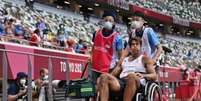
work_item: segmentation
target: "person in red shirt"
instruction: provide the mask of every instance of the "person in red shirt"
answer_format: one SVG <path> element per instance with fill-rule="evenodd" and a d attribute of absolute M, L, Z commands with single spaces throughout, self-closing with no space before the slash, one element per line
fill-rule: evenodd
<path fill-rule="evenodd" d="M 103 28 L 101 28 L 98 30 L 93 34 L 93 38 L 92 40 L 94 44 L 93 43 L 92 50 L 92 57 L 91 55 L 92 62 L 92 66 L 93 76 L 94 82 L 100 75 L 100 74 L 104 73 L 108 73 L 109 72 L 115 67 L 116 63 L 121 55 L 121 54 L 123 47 L 122 39 L 120 35 L 120 33 L 115 30 L 115 26 L 116 22 L 115 23 L 116 17 L 114 12 L 105 12 L 103 15 L 103 19 L 102 24 Z"/>
<path fill-rule="evenodd" d="M 67 45 L 65 49 L 63 50 L 67 52 L 71 52 L 75 53 L 74 50 L 74 48 L 76 44 L 75 40 L 73 38 L 69 38 L 66 43 L 67 43 L 68 47 Z"/>
<path fill-rule="evenodd" d="M 40 31 L 41 30 L 37 29 L 32 33 L 30 40 L 30 45 L 33 46 L 38 46 L 41 40 L 40 35 Z"/>

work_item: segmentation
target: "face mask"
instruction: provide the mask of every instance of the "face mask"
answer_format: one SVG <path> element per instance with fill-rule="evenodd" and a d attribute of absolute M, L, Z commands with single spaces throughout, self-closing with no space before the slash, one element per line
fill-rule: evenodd
<path fill-rule="evenodd" d="M 65 27 L 62 25 L 59 27 L 63 29 Z"/>
<path fill-rule="evenodd" d="M 45 75 L 43 78 L 43 80 L 47 80 L 48 79 L 48 75 Z"/>
<path fill-rule="evenodd" d="M 20 84 L 24 86 L 26 82 L 26 79 L 20 79 Z"/>
<path fill-rule="evenodd" d="M 114 25 L 110 22 L 108 21 L 103 23 L 103 27 L 108 30 L 112 30 L 113 26 Z"/>
<path fill-rule="evenodd" d="M 132 21 L 131 24 L 131 28 L 134 29 L 138 29 L 142 27 L 142 25 L 140 21 Z"/>

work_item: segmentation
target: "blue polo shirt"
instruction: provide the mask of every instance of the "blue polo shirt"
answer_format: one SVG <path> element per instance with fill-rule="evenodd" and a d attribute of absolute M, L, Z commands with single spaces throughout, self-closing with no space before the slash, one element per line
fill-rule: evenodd
<path fill-rule="evenodd" d="M 149 28 L 145 28 L 144 31 L 146 34 L 147 32 L 149 42 L 151 49 L 151 53 L 155 52 L 156 48 L 156 46 L 160 44 L 160 41 L 157 35 L 157 34 L 152 28 L 148 27 Z"/>

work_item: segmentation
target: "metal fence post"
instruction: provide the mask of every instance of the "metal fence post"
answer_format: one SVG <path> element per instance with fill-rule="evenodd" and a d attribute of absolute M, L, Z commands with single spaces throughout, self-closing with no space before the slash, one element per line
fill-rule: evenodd
<path fill-rule="evenodd" d="M 65 73 L 66 71 L 66 85 L 69 85 L 70 81 L 70 73 L 69 64 L 66 58 L 65 61 L 64 59 L 66 66 L 65 64 L 66 68 L 65 66 L 66 70 Z M 66 101 L 71 101 L 70 98 L 66 98 Z M 66 96 L 66 95 L 65 94 L 65 96 Z"/>
<path fill-rule="evenodd" d="M 31 62 L 30 55 L 28 55 L 28 101 L 32 101 L 32 66 Z"/>
<path fill-rule="evenodd" d="M 48 101 L 53 101 L 53 97 L 52 90 L 53 92 L 52 87 L 52 60 L 50 56 L 48 59 L 48 72 L 49 70 L 48 77 L 49 77 L 48 80 L 49 78 L 48 89 Z"/>
<path fill-rule="evenodd" d="M 6 52 L 4 50 L 3 52 L 3 60 L 2 58 L 3 62 L 2 60 L 3 64 L 3 101 L 7 101 L 7 91 L 8 85 L 7 87 L 8 73 L 8 64 L 6 56 Z"/>
<path fill-rule="evenodd" d="M 67 60 L 65 60 L 66 66 L 66 84 L 68 85 L 70 81 L 70 73 L 69 64 Z"/>

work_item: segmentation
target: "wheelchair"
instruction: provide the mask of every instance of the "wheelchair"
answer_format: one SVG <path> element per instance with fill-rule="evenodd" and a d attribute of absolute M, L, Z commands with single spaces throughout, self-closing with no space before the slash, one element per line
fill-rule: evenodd
<path fill-rule="evenodd" d="M 135 100 L 133 101 L 162 101 L 162 91 L 160 87 L 157 83 L 158 82 L 151 81 L 147 81 L 146 86 L 145 84 L 144 88 L 140 88 L 139 91 L 138 90 L 135 96 Z"/>
<path fill-rule="evenodd" d="M 136 95 L 134 96 L 132 101 L 162 101 L 162 91 L 160 87 L 157 82 L 151 81 L 147 81 L 145 85 L 146 86 L 141 86 L 141 87 L 137 89 Z M 110 95 L 109 101 L 123 101 L 123 92 L 119 92 L 117 93 L 109 92 L 113 94 Z"/>

